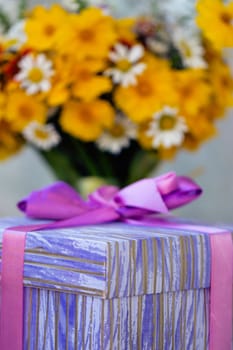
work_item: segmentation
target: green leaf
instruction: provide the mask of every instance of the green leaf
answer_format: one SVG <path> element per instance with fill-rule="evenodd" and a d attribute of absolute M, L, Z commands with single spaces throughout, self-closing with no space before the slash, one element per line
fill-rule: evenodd
<path fill-rule="evenodd" d="M 79 12 L 88 7 L 87 1 L 83 0 L 74 0 L 72 1 L 78 5 L 78 12 Z"/>
<path fill-rule="evenodd" d="M 5 11 L 4 11 L 2 7 L 0 7 L 0 23 L 3 28 L 4 31 L 8 31 L 11 26 L 11 22 L 9 17 Z"/>

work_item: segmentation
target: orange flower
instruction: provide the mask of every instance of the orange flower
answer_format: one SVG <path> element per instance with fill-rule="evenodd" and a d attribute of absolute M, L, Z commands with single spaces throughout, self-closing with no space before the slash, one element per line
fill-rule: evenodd
<path fill-rule="evenodd" d="M 197 17 L 197 22 L 198 26 L 202 29 L 204 35 L 212 44 L 216 49 L 221 49 L 225 47 L 232 47 L 233 43 L 233 27 L 232 23 L 233 19 L 233 2 L 228 0 L 226 4 L 221 0 L 198 0 L 197 5 L 197 10 L 198 14 Z"/>
<path fill-rule="evenodd" d="M 25 93 L 20 91 L 16 91 L 11 93 L 8 98 L 6 108 L 6 113 L 5 117 L 7 121 L 11 122 L 12 128 L 16 131 L 22 131 L 30 122 L 35 121 L 39 122 L 44 123 L 46 119 L 46 110 L 45 106 L 34 97 L 26 95 Z"/>
<path fill-rule="evenodd" d="M 102 76 L 97 74 L 103 66 L 103 61 L 98 66 L 98 61 L 94 60 L 87 60 L 85 61 L 77 62 L 76 66 L 72 74 L 74 79 L 72 88 L 72 92 L 74 96 L 83 100 L 88 101 L 92 100 L 104 93 L 111 91 L 112 87 L 112 82 L 108 77 Z"/>
<path fill-rule="evenodd" d="M 89 102 L 81 102 L 71 101 L 66 104 L 63 111 L 61 115 L 60 122 L 62 129 L 66 132 L 84 141 L 94 141 L 99 137 L 102 132 L 103 128 L 107 128 L 111 127 L 114 119 L 115 113 L 110 104 L 107 102 L 100 100 L 94 100 Z"/>
<path fill-rule="evenodd" d="M 114 25 L 114 21 L 111 17 L 104 15 L 103 11 L 99 9 L 95 8 L 89 8 L 84 10 L 78 15 L 71 15 L 69 21 L 69 26 L 67 27 L 67 31 L 64 31 L 63 36 L 64 37 L 60 36 L 60 47 L 61 51 L 70 53 L 79 59 L 83 59 L 89 57 L 100 58 L 105 57 L 107 58 L 109 50 L 115 42 L 117 37 Z"/>
<path fill-rule="evenodd" d="M 25 30 L 27 35 L 27 46 L 37 50 L 48 50 L 56 47 L 58 42 L 60 42 L 60 38 L 63 32 L 63 26 L 69 19 L 69 15 L 63 10 L 61 6 L 55 4 L 49 9 L 47 9 L 42 6 L 37 6 L 33 11 L 30 18 L 26 22 L 25 26 Z"/>
<path fill-rule="evenodd" d="M 192 69 L 188 69 L 186 70 L 181 70 L 174 73 L 174 79 L 175 87 L 178 93 L 179 99 L 179 108 L 183 116 L 191 115 L 195 115 L 199 114 L 199 110 L 209 105 L 211 101 L 212 90 L 207 78 L 208 78 L 206 70 Z"/>
<path fill-rule="evenodd" d="M 117 87 L 114 99 L 116 104 L 129 118 L 138 123 L 143 122 L 151 118 L 152 114 L 162 109 L 164 105 L 168 105 L 173 106 L 176 101 L 176 93 L 173 86 L 171 70 L 165 61 L 158 59 L 154 59 L 150 58 L 148 62 L 148 67 L 141 75 L 137 77 L 137 85 L 126 87 Z"/>
<path fill-rule="evenodd" d="M 21 149 L 21 145 L 22 147 L 23 142 L 22 138 L 12 130 L 12 125 L 4 119 L 0 119 L 0 160 L 3 160 L 11 156 Z"/>

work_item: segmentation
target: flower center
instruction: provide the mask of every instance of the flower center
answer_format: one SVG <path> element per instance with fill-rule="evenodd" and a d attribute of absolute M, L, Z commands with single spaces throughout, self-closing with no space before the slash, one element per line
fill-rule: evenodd
<path fill-rule="evenodd" d="M 114 128 L 110 131 L 112 136 L 116 138 L 118 138 L 124 135 L 124 131 L 125 131 L 122 125 L 118 124 L 114 125 Z"/>
<path fill-rule="evenodd" d="M 142 96 L 150 96 L 152 92 L 152 88 L 150 84 L 147 82 L 140 82 L 142 83 L 138 84 L 137 89 L 138 93 Z"/>
<path fill-rule="evenodd" d="M 94 37 L 94 33 L 93 30 L 87 29 L 83 29 L 85 30 L 80 31 L 79 36 L 80 37 L 82 41 L 92 41 Z"/>
<path fill-rule="evenodd" d="M 45 25 L 44 32 L 47 36 L 51 36 L 55 33 L 56 29 L 55 26 L 51 25 L 53 24 L 48 24 L 46 27 Z"/>
<path fill-rule="evenodd" d="M 221 20 L 226 24 L 228 25 L 232 25 L 232 18 L 230 14 L 226 12 L 222 12 L 220 16 Z"/>
<path fill-rule="evenodd" d="M 126 59 L 122 59 L 120 60 L 116 63 L 116 67 L 120 70 L 124 72 L 126 72 L 131 68 L 132 64 Z"/>
<path fill-rule="evenodd" d="M 23 105 L 20 105 L 18 109 L 20 117 L 21 117 L 27 120 L 28 119 L 30 119 L 33 115 L 33 111 L 30 107 L 30 106 L 22 104 Z"/>
<path fill-rule="evenodd" d="M 33 68 L 29 71 L 28 76 L 29 80 L 33 82 L 34 83 L 39 83 L 43 78 L 43 73 L 41 69 L 36 67 Z"/>
<path fill-rule="evenodd" d="M 10 126 L 8 122 L 4 120 L 0 120 L 0 138 L 2 141 L 4 134 L 6 134 L 7 131 L 10 130 Z"/>
<path fill-rule="evenodd" d="M 88 80 L 93 76 L 89 73 L 91 72 L 86 69 L 83 69 L 79 71 L 78 74 L 78 79 L 81 80 L 86 81 Z"/>
<path fill-rule="evenodd" d="M 52 24 L 48 24 L 44 27 L 44 31 L 45 35 L 50 36 L 51 36 L 55 33 L 56 29 L 54 25 Z"/>
<path fill-rule="evenodd" d="M 188 86 L 186 86 L 181 89 L 183 96 L 184 97 L 189 98 L 187 97 L 192 97 L 192 95 L 194 91 L 192 86 L 190 85 Z"/>
<path fill-rule="evenodd" d="M 34 129 L 34 134 L 37 139 L 46 140 L 47 140 L 49 135 L 47 131 L 40 129 L 36 129 L 35 131 Z"/>
<path fill-rule="evenodd" d="M 81 110 L 79 114 L 78 118 L 85 123 L 89 123 L 93 122 L 95 118 L 92 111 L 87 107 L 81 107 Z"/>
<path fill-rule="evenodd" d="M 159 126 L 160 130 L 165 131 L 174 129 L 174 128 L 176 124 L 176 118 L 174 116 L 168 115 L 166 115 L 166 114 L 162 116 L 159 121 Z"/>
<path fill-rule="evenodd" d="M 229 78 L 225 76 L 222 76 L 221 80 L 220 81 L 220 82 L 222 86 L 222 87 L 229 88 L 231 87 L 231 82 Z"/>

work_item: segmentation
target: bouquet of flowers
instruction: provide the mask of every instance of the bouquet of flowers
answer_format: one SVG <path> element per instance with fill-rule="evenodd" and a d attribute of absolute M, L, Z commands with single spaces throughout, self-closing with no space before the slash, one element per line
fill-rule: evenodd
<path fill-rule="evenodd" d="M 0 160 L 10 156 L 19 150 L 25 143 L 33 146 L 46 160 L 59 178 L 75 186 L 83 176 L 94 176 L 120 185 L 124 185 L 147 175 L 163 158 L 173 157 L 178 151 L 184 148 L 193 150 L 216 133 L 215 123 L 224 113 L 226 108 L 232 104 L 232 94 L 233 82 L 229 68 L 222 55 L 222 48 L 233 46 L 233 3 L 224 4 L 219 0 L 199 0 L 197 4 L 196 31 L 191 33 L 185 25 L 168 23 L 161 17 L 114 18 L 106 8 L 87 6 L 84 1 L 70 0 L 69 9 L 55 3 L 50 7 L 37 6 L 31 10 L 24 11 L 24 18 L 11 27 L 5 17 L 1 15 L 6 28 L 5 32 L 0 39 Z"/>

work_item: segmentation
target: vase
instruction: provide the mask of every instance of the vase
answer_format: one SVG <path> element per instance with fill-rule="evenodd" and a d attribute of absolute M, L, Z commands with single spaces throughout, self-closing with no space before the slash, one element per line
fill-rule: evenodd
<path fill-rule="evenodd" d="M 70 138 L 64 139 L 61 144 L 57 147 L 48 151 L 42 151 L 40 154 L 49 166 L 57 179 L 68 183 L 85 195 L 101 185 L 106 184 L 110 184 L 123 187 L 142 178 L 148 177 L 159 165 L 160 160 L 157 152 L 144 150 L 139 147 L 137 143 L 132 142 L 129 147 L 124 149 L 118 154 L 112 154 L 99 150 L 94 143 L 86 143 Z"/>

